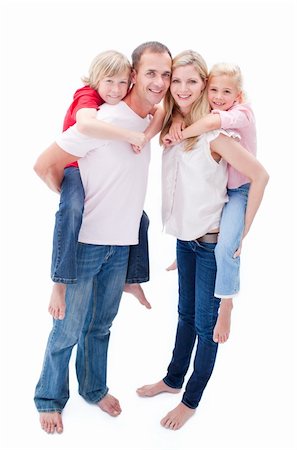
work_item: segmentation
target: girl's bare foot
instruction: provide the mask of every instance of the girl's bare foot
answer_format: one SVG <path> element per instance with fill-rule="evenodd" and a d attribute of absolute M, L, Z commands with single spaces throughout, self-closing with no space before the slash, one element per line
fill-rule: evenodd
<path fill-rule="evenodd" d="M 222 299 L 220 304 L 219 313 L 213 334 L 213 341 L 219 343 L 223 343 L 227 341 L 229 337 L 230 332 L 231 320 L 231 314 L 233 306 L 232 298 L 225 298 L 227 299 Z"/>
<path fill-rule="evenodd" d="M 152 397 L 161 393 L 167 392 L 168 393 L 179 393 L 181 389 L 172 388 L 165 384 L 163 380 L 153 384 L 147 385 L 145 385 L 140 388 L 138 388 L 136 392 L 137 392 L 139 396 L 144 397 Z"/>
<path fill-rule="evenodd" d="M 185 405 L 181 403 L 166 415 L 161 421 L 160 424 L 166 428 L 173 430 L 177 430 L 181 428 L 188 419 L 194 415 L 195 411 L 195 409 L 190 408 Z"/>
<path fill-rule="evenodd" d="M 63 320 L 65 316 L 66 306 L 65 297 L 66 289 L 66 285 L 61 283 L 54 283 L 48 309 L 49 312 L 53 317 L 55 319 Z"/>
<path fill-rule="evenodd" d="M 136 297 L 140 303 L 140 304 L 144 305 L 147 309 L 151 309 L 151 305 L 146 298 L 143 290 L 140 284 L 136 283 L 130 284 L 126 283 L 124 287 L 124 292 L 130 293 Z"/>
<path fill-rule="evenodd" d="M 105 412 L 114 417 L 119 415 L 122 411 L 119 401 L 116 398 L 109 394 L 106 394 L 103 398 L 103 399 L 98 402 L 98 406 Z"/>
<path fill-rule="evenodd" d="M 176 270 L 177 268 L 177 264 L 176 259 L 172 264 L 167 267 L 166 270 L 169 271 Z"/>
<path fill-rule="evenodd" d="M 42 429 L 46 432 L 51 434 L 56 432 L 58 433 L 62 433 L 63 431 L 63 425 L 61 415 L 59 412 L 41 412 L 40 415 L 40 421 Z"/>

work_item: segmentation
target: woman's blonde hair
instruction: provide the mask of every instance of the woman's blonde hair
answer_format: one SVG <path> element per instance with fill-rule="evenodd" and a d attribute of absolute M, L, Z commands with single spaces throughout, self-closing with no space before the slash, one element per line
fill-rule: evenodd
<path fill-rule="evenodd" d="M 208 83 L 210 82 L 213 77 L 220 76 L 227 76 L 233 79 L 235 83 L 238 90 L 241 94 L 239 98 L 239 102 L 242 103 L 246 101 L 246 96 L 243 90 L 243 79 L 241 70 L 239 66 L 235 64 L 231 63 L 217 63 L 211 68 L 208 79 Z"/>
<path fill-rule="evenodd" d="M 200 54 L 191 50 L 187 50 L 180 53 L 173 59 L 172 72 L 177 68 L 183 66 L 192 65 L 195 69 L 206 86 L 208 75 L 208 71 L 206 63 Z M 199 98 L 192 104 L 190 112 L 184 117 L 185 125 L 188 126 L 210 112 L 210 109 L 205 86 Z M 172 122 L 172 118 L 175 112 L 182 114 L 178 106 L 175 102 L 171 94 L 170 90 L 168 90 L 165 96 L 164 101 L 165 116 L 162 129 L 160 136 L 160 142 L 162 146 L 162 139 L 168 132 Z M 187 151 L 191 150 L 197 141 L 199 137 L 191 137 L 186 140 L 184 148 Z"/>
<path fill-rule="evenodd" d="M 127 57 L 119 52 L 112 50 L 108 50 L 97 55 L 93 60 L 90 67 L 88 76 L 82 78 L 83 83 L 90 86 L 92 88 L 97 90 L 100 82 L 103 78 L 107 77 L 111 77 L 124 72 L 125 71 L 131 72 L 132 68 L 130 63 Z"/>

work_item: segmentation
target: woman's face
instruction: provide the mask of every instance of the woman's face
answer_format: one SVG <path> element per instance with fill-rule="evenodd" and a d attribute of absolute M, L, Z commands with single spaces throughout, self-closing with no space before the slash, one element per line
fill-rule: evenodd
<path fill-rule="evenodd" d="M 192 105 L 200 96 L 205 86 L 204 82 L 197 71 L 192 64 L 178 67 L 173 70 L 171 83 L 170 88 L 171 93 L 176 103 L 179 107 L 181 111 L 184 115 L 189 113 Z"/>

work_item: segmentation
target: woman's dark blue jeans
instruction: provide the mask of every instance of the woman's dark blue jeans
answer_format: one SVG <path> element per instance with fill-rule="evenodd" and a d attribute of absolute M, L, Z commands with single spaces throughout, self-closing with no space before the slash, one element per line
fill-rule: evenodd
<path fill-rule="evenodd" d="M 178 321 L 175 344 L 171 361 L 168 367 L 167 375 L 163 380 L 169 386 L 173 388 L 181 388 L 190 363 L 192 353 L 196 345 L 193 371 L 186 385 L 182 400 L 185 405 L 193 409 L 197 407 L 206 386 L 211 376 L 215 363 L 218 345 L 213 340 L 213 330 L 217 319 L 220 300 L 214 297 L 214 290 L 216 274 L 216 264 L 214 250 L 216 244 L 191 241 L 185 241 L 177 240 L 177 257 L 179 288 Z"/>
<path fill-rule="evenodd" d="M 72 284 L 77 282 L 77 262 L 76 258 L 78 237 L 83 215 L 85 194 L 80 175 L 79 168 L 70 166 L 64 170 L 64 178 L 62 182 L 59 209 L 56 214 L 55 225 L 53 239 L 53 245 L 51 271 L 51 277 L 54 282 L 68 284 Z M 140 222 L 139 237 L 139 243 L 130 247 L 129 259 L 126 282 L 129 283 L 141 283 L 149 280 L 149 268 L 148 235 L 149 219 L 144 211 Z"/>

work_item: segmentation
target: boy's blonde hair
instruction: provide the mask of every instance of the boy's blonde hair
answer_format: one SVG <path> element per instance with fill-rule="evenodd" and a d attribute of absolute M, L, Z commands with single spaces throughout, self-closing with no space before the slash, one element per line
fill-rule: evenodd
<path fill-rule="evenodd" d="M 92 88 L 97 90 L 100 82 L 103 78 L 107 77 L 111 77 L 121 73 L 128 70 L 130 74 L 132 69 L 130 62 L 127 57 L 121 53 L 113 50 L 108 50 L 97 55 L 92 62 L 89 71 L 89 75 L 85 77 L 82 77 L 82 80 L 85 85 L 88 85 Z"/>
<path fill-rule="evenodd" d="M 239 98 L 239 102 L 242 103 L 247 99 L 243 90 L 243 79 L 241 70 L 239 66 L 235 64 L 231 63 L 216 63 L 211 69 L 209 74 L 208 83 L 211 81 L 212 77 L 219 76 L 227 76 L 233 79 L 236 85 L 238 90 L 241 94 Z"/>
<path fill-rule="evenodd" d="M 192 50 L 187 50 L 180 53 L 173 59 L 172 72 L 177 68 L 183 66 L 192 65 L 196 70 L 199 75 L 206 86 L 208 71 L 206 63 L 200 54 Z M 210 108 L 205 87 L 204 88 L 199 98 L 195 101 L 191 107 L 191 111 L 184 118 L 185 124 L 187 127 L 210 112 Z M 172 118 L 175 112 L 182 114 L 178 106 L 175 102 L 169 90 L 168 90 L 165 96 L 164 101 L 165 119 L 164 117 L 163 127 L 160 136 L 160 141 L 162 145 L 162 139 L 168 132 L 172 122 Z M 184 148 L 187 151 L 191 150 L 197 141 L 199 137 L 191 137 L 186 140 Z"/>

